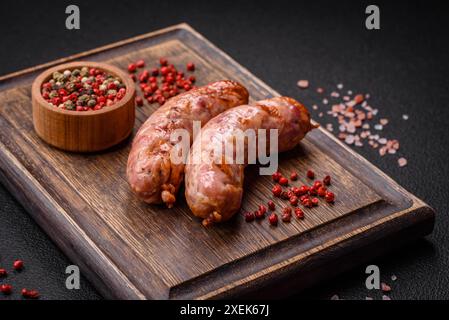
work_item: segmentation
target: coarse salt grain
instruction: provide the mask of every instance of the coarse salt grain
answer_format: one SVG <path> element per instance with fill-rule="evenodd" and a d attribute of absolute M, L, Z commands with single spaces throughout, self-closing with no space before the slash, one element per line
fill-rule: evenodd
<path fill-rule="evenodd" d="M 389 119 L 383 118 L 379 120 L 379 123 L 383 125 L 383 126 L 387 125 L 389 121 L 387 120 Z"/>
<path fill-rule="evenodd" d="M 316 105 L 314 105 L 312 106 L 313 110 L 317 110 L 318 108 L 318 106 Z"/>
<path fill-rule="evenodd" d="M 336 294 L 334 294 L 331 298 L 331 300 L 339 300 L 339 296 Z"/>
<path fill-rule="evenodd" d="M 397 276 L 396 275 L 392 275 L 391 278 L 392 281 L 396 281 L 397 280 Z"/>
<path fill-rule="evenodd" d="M 343 85 L 344 84 L 340 83 L 338 85 L 337 83 L 337 87 L 339 90 L 343 89 Z"/>
<path fill-rule="evenodd" d="M 383 129 L 383 125 L 381 124 L 376 124 L 374 127 L 375 130 L 379 130 L 379 131 Z"/>
<path fill-rule="evenodd" d="M 383 295 L 382 298 L 382 300 L 391 300 L 391 298 L 389 296 L 385 295 Z"/>
<path fill-rule="evenodd" d="M 319 87 L 316 89 L 317 93 L 322 94 L 324 91 L 324 89 L 320 87 Z"/>
<path fill-rule="evenodd" d="M 297 86 L 302 89 L 305 89 L 309 87 L 309 81 L 307 80 L 300 80 L 297 82 Z"/>
<path fill-rule="evenodd" d="M 402 157 L 398 159 L 398 163 L 399 167 L 403 167 L 407 165 L 407 159 L 406 159 L 403 157 Z"/>
<path fill-rule="evenodd" d="M 322 100 L 323 105 L 324 104 L 328 104 L 328 98 L 327 100 L 326 98 Z"/>
<path fill-rule="evenodd" d="M 403 114 L 402 117 L 403 120 L 408 120 L 409 118 L 410 117 L 406 114 Z"/>
<path fill-rule="evenodd" d="M 354 136 L 352 135 L 347 135 L 345 139 L 345 143 L 350 145 L 354 143 Z"/>

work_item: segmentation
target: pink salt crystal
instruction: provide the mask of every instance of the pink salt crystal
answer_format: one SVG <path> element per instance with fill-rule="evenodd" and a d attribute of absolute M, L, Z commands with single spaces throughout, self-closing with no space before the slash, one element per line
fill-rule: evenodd
<path fill-rule="evenodd" d="M 379 120 L 380 124 L 384 125 L 383 126 L 387 125 L 389 121 L 387 120 L 389 119 L 383 118 Z"/>
<path fill-rule="evenodd" d="M 396 150 L 394 149 L 388 149 L 388 153 L 391 154 L 396 154 Z"/>
<path fill-rule="evenodd" d="M 381 290 L 384 292 L 389 292 L 391 291 L 391 287 L 387 284 L 382 282 L 381 285 Z"/>
<path fill-rule="evenodd" d="M 407 159 L 406 159 L 402 157 L 398 159 L 398 163 L 399 167 L 403 167 L 407 165 Z"/>
<path fill-rule="evenodd" d="M 297 83 L 298 87 L 302 89 L 305 89 L 309 87 L 309 81 L 307 80 L 299 80 Z"/>
<path fill-rule="evenodd" d="M 319 87 L 316 89 L 317 93 L 322 94 L 324 91 L 324 89 L 320 87 Z"/>
<path fill-rule="evenodd" d="M 354 136 L 352 135 L 347 135 L 345 139 L 345 143 L 346 143 L 350 145 L 354 143 Z"/>

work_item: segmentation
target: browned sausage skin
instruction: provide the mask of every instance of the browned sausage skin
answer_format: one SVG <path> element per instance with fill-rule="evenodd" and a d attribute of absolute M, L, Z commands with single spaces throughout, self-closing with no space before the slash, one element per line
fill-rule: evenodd
<path fill-rule="evenodd" d="M 159 203 L 163 202 L 170 208 L 176 200 L 176 194 L 183 179 L 185 164 L 173 164 L 169 156 L 173 146 L 170 140 L 170 136 L 173 131 L 179 129 L 185 129 L 192 135 L 193 121 L 200 121 L 202 126 L 215 116 L 228 109 L 248 102 L 248 91 L 241 84 L 228 80 L 222 80 L 205 86 L 190 90 L 171 99 L 151 115 L 141 127 L 134 138 L 127 165 L 127 177 L 132 190 L 144 201 L 148 203 Z"/>
<path fill-rule="evenodd" d="M 194 215 L 203 219 L 203 225 L 208 226 L 215 222 L 225 221 L 232 217 L 240 208 L 243 192 L 244 168 L 246 164 L 223 163 L 210 161 L 193 161 L 193 151 L 200 149 L 202 159 L 212 159 L 215 148 L 214 143 L 226 141 L 235 141 L 233 137 L 237 129 L 244 131 L 248 129 L 278 129 L 278 148 L 279 152 L 287 151 L 295 147 L 314 126 L 311 124 L 309 112 L 302 104 L 291 98 L 285 97 L 278 97 L 257 102 L 253 105 L 244 105 L 225 111 L 208 122 L 202 130 L 202 134 L 195 139 L 185 170 L 186 196 L 187 202 Z M 249 146 L 245 145 L 245 156 Z"/>

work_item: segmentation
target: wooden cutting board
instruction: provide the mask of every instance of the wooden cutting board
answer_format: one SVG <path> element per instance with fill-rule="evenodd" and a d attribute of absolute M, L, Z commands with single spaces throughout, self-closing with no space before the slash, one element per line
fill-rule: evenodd
<path fill-rule="evenodd" d="M 313 130 L 297 149 L 281 156 L 280 168 L 286 175 L 294 169 L 301 174 L 299 184 L 306 181 L 304 174 L 308 168 L 313 168 L 319 178 L 331 172 L 338 201 L 333 205 L 322 203 L 319 207 L 306 210 L 306 218 L 300 221 L 295 219 L 289 224 L 281 223 L 275 228 L 269 226 L 268 221 L 245 223 L 241 212 L 228 223 L 209 229 L 202 227 L 200 221 L 192 217 L 183 198 L 172 210 L 142 203 L 129 190 L 125 176 L 125 169 L 131 139 L 107 152 L 86 155 L 62 152 L 42 142 L 32 128 L 30 85 L 35 76 L 48 67 L 72 60 L 87 60 L 108 62 L 125 70 L 129 62 L 143 58 L 149 63 L 163 56 L 181 68 L 189 60 L 197 65 L 196 75 L 200 85 L 222 79 L 232 79 L 243 83 L 249 90 L 254 101 L 278 94 L 187 25 L 181 24 L 5 76 L 0 78 L 0 179 L 40 225 L 106 297 L 134 299 L 228 298 L 248 296 L 257 297 L 277 297 L 300 290 L 383 252 L 411 238 L 431 233 L 435 215 L 427 205 L 406 191 L 374 166 L 322 129 Z M 273 184 L 270 177 L 258 176 L 257 167 L 247 168 L 246 185 L 242 211 L 251 210 L 271 199 L 270 190 Z M 147 105 L 136 110 L 135 131 L 155 109 L 157 105 Z M 278 208 L 286 203 L 278 200 Z"/>

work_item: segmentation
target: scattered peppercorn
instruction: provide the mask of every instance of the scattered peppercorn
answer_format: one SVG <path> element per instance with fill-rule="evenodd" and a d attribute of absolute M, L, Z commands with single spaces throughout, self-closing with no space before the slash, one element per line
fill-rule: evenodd
<path fill-rule="evenodd" d="M 139 68 L 143 68 L 145 65 L 145 61 L 141 59 L 140 61 L 139 59 L 136 63 L 136 66 Z"/>
<path fill-rule="evenodd" d="M 317 189 L 323 185 L 321 181 L 317 180 L 316 180 L 313 185 L 314 188 Z"/>
<path fill-rule="evenodd" d="M 313 171 L 312 170 L 308 170 L 307 173 L 307 177 L 310 179 L 314 179 L 315 175 Z"/>
<path fill-rule="evenodd" d="M 24 265 L 23 261 L 21 260 L 16 260 L 15 262 L 14 260 L 13 266 L 14 270 L 19 271 L 23 269 Z"/>
<path fill-rule="evenodd" d="M 290 195 L 288 191 L 282 191 L 281 196 L 280 194 L 281 199 L 288 200 L 290 199 Z"/>
<path fill-rule="evenodd" d="M 308 193 L 309 189 L 309 187 L 304 185 L 300 187 L 299 190 L 299 195 L 304 195 Z"/>
<path fill-rule="evenodd" d="M 255 218 L 255 214 L 251 212 L 246 212 L 245 215 L 245 220 L 246 222 L 250 222 L 254 220 Z"/>
<path fill-rule="evenodd" d="M 312 198 L 311 201 L 313 206 L 318 206 L 319 202 L 318 198 Z"/>
<path fill-rule="evenodd" d="M 281 177 L 279 180 L 279 184 L 284 186 L 288 185 L 288 179 L 284 177 Z"/>
<path fill-rule="evenodd" d="M 298 174 L 296 172 L 292 172 L 290 176 L 290 178 L 292 181 L 296 181 L 298 178 Z"/>
<path fill-rule="evenodd" d="M 327 189 L 325 188 L 327 187 L 322 186 L 318 188 L 317 192 L 318 196 L 323 197 L 325 197 Z"/>
<path fill-rule="evenodd" d="M 290 197 L 289 201 L 292 206 L 297 206 L 298 202 L 298 198 L 297 196 L 294 196 Z"/>
<path fill-rule="evenodd" d="M 143 106 L 143 99 L 139 96 L 138 95 L 135 99 L 136 105 L 140 107 L 141 106 Z"/>
<path fill-rule="evenodd" d="M 331 183 L 331 177 L 328 175 L 326 175 L 323 180 L 324 185 L 329 186 Z"/>
<path fill-rule="evenodd" d="M 285 222 L 290 222 L 291 220 L 291 213 L 283 213 L 281 217 L 282 221 Z"/>
<path fill-rule="evenodd" d="M 167 66 L 168 62 L 169 61 L 165 58 L 161 57 L 159 60 L 161 66 Z"/>
<path fill-rule="evenodd" d="M 274 202 L 270 200 L 267 204 L 269 209 L 272 211 L 276 210 L 275 209 L 275 204 Z"/>
<path fill-rule="evenodd" d="M 8 284 L 4 284 L 0 285 L 0 292 L 4 293 L 3 294 L 7 295 L 11 294 L 12 290 L 12 286 Z"/>
<path fill-rule="evenodd" d="M 313 186 L 311 188 L 310 187 L 308 192 L 310 194 L 308 195 L 315 196 L 317 195 L 317 188 Z"/>
<path fill-rule="evenodd" d="M 132 63 L 131 62 L 128 66 L 128 70 L 130 73 L 134 73 L 135 72 L 137 68 L 136 64 Z"/>
<path fill-rule="evenodd" d="M 265 212 L 259 211 L 261 210 L 257 210 L 254 212 L 256 219 L 263 219 L 265 216 Z"/>
<path fill-rule="evenodd" d="M 303 219 L 304 217 L 304 213 L 302 209 L 300 208 L 295 208 L 295 214 L 298 219 Z"/>
<path fill-rule="evenodd" d="M 272 192 L 274 196 L 279 197 L 281 195 L 282 191 L 282 189 L 280 185 L 276 185 L 272 188 Z"/>
<path fill-rule="evenodd" d="M 149 103 L 157 103 L 162 106 L 168 99 L 177 95 L 183 90 L 188 91 L 194 88 L 193 83 L 197 80 L 193 75 L 187 78 L 184 77 L 184 72 L 177 70 L 173 64 L 169 64 L 168 60 L 163 57 L 159 59 L 160 69 L 156 68 L 151 69 L 151 72 L 147 70 L 143 70 L 138 76 L 141 90 L 144 96 Z M 134 64 L 141 66 L 141 60 L 140 60 Z M 159 77 L 160 81 L 156 78 Z"/>
<path fill-rule="evenodd" d="M 195 66 L 192 62 L 188 62 L 190 63 L 187 63 L 186 67 L 188 71 L 193 71 L 195 70 Z"/>
<path fill-rule="evenodd" d="M 267 209 L 264 205 L 260 205 L 259 207 L 259 211 L 263 213 L 264 215 L 266 213 Z"/>
<path fill-rule="evenodd" d="M 332 192 L 328 192 L 330 191 L 326 192 L 325 199 L 328 203 L 333 203 L 335 200 L 335 194 Z"/>
<path fill-rule="evenodd" d="M 276 172 L 272 174 L 272 178 L 274 180 L 272 181 L 279 182 L 279 180 L 282 176 L 280 172 Z"/>
<path fill-rule="evenodd" d="M 312 208 L 313 206 L 313 204 L 310 198 L 306 198 L 306 199 L 303 200 L 305 201 L 302 201 L 303 206 L 308 208 Z"/>
<path fill-rule="evenodd" d="M 269 220 L 270 225 L 275 226 L 278 224 L 278 217 L 275 212 L 271 213 L 268 220 Z"/>
<path fill-rule="evenodd" d="M 40 296 L 39 295 L 38 291 L 34 290 L 28 290 L 24 288 L 24 289 L 21 290 L 21 293 L 23 297 L 31 299 L 36 299 Z"/>
<path fill-rule="evenodd" d="M 5 269 L 1 268 L 0 271 L 0 279 L 2 277 L 6 277 L 7 275 L 7 271 Z"/>

